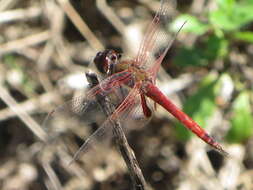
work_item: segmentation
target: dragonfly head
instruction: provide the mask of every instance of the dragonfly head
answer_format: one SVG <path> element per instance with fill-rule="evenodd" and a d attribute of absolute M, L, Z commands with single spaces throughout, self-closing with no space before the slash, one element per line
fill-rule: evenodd
<path fill-rule="evenodd" d="M 115 66 L 118 64 L 121 57 L 121 54 L 120 54 L 113 50 L 105 50 L 101 52 L 99 52 L 97 53 L 94 59 L 94 62 L 97 68 L 100 72 L 104 74 L 111 75 L 114 73 L 115 73 Z"/>

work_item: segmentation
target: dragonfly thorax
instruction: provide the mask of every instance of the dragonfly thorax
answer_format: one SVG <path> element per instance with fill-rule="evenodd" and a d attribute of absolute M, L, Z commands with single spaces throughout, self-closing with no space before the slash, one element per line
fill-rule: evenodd
<path fill-rule="evenodd" d="M 142 69 L 135 65 L 131 66 L 128 68 L 129 72 L 130 72 L 134 75 L 136 83 L 137 82 L 139 82 L 150 81 L 149 77 L 146 71 Z"/>

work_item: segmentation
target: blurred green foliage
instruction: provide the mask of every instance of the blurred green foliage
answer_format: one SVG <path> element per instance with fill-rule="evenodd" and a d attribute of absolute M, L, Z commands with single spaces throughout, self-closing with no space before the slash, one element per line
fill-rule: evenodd
<path fill-rule="evenodd" d="M 235 47 L 234 43 L 239 41 L 244 44 L 253 43 L 253 33 L 250 29 L 250 25 L 253 21 L 253 0 L 216 0 L 216 9 L 207 11 L 205 18 L 198 19 L 198 17 L 186 14 L 181 15 L 174 20 L 171 27 L 172 31 L 177 31 L 184 21 L 188 21 L 181 31 L 193 34 L 195 35 L 197 39 L 195 44 L 191 47 L 182 47 L 178 52 L 176 57 L 173 62 L 177 65 L 185 67 L 208 66 L 210 67 L 215 60 L 220 60 L 229 65 L 229 58 L 231 50 Z M 230 122 L 231 127 L 226 138 L 229 142 L 243 142 L 253 135 L 253 122 L 251 100 L 253 94 L 251 91 L 245 90 L 247 85 L 242 84 L 243 87 L 237 88 L 238 76 L 228 70 L 224 71 L 219 70 L 218 75 L 208 75 L 201 83 L 198 90 L 190 97 L 186 100 L 183 109 L 189 115 L 202 126 L 206 126 L 208 120 L 218 108 L 216 102 L 216 98 L 219 94 L 222 80 L 225 73 L 231 78 L 234 84 L 236 94 L 234 99 L 229 106 L 229 114 L 232 115 Z M 179 138 L 186 141 L 192 134 L 178 123 L 179 126 L 176 129 L 176 133 Z M 239 71 L 237 75 L 241 74 Z"/>
<path fill-rule="evenodd" d="M 232 108 L 232 113 L 233 115 L 231 121 L 231 128 L 227 135 L 227 140 L 230 142 L 241 142 L 253 135 L 253 128 L 252 123 L 253 125 L 253 119 L 251 111 L 250 102 L 250 95 L 251 93 L 247 91 L 242 91 L 239 95 L 235 100 L 233 103 Z"/>
<path fill-rule="evenodd" d="M 237 40 L 253 43 L 253 32 L 249 30 L 243 31 L 239 31 L 248 24 L 253 21 L 253 1 L 251 0 L 238 1 L 232 0 L 217 0 L 217 9 L 212 11 L 207 12 L 205 23 L 197 18 L 197 17 L 185 14 L 181 15 L 173 21 L 171 28 L 173 31 L 177 31 L 184 21 L 188 21 L 182 31 L 192 33 L 198 36 L 201 40 L 200 47 L 185 47 L 180 50 L 179 51 L 174 62 L 175 64 L 185 66 L 194 65 L 201 66 L 206 65 L 218 58 L 224 59 L 229 53 L 229 48 L 231 44 Z"/>
<path fill-rule="evenodd" d="M 11 78 L 16 81 L 15 88 L 19 88 L 23 90 L 20 91 L 22 91 L 28 96 L 32 95 L 34 93 L 37 86 L 37 85 L 33 78 L 30 76 L 25 68 L 25 66 L 21 64 L 17 64 L 17 62 L 15 56 L 11 55 L 7 55 L 3 57 L 3 63 L 7 65 L 8 69 L 8 71 L 7 75 L 11 75 L 11 73 L 17 73 Z M 10 82 L 12 81 L 7 81 Z M 20 81 L 17 81 L 18 80 Z"/>

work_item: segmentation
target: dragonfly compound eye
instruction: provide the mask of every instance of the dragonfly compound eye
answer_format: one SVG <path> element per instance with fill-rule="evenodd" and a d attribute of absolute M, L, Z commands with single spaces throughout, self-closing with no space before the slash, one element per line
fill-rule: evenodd
<path fill-rule="evenodd" d="M 108 75 L 113 75 L 111 74 L 115 73 L 117 64 L 119 63 L 119 60 L 121 56 L 120 54 L 113 50 L 111 50 L 107 53 L 106 60 L 106 65 L 105 70 Z"/>
<path fill-rule="evenodd" d="M 114 71 L 114 65 L 116 65 L 117 64 L 119 59 L 122 56 L 113 50 L 105 50 L 101 52 L 99 52 L 97 53 L 94 59 L 94 62 L 98 70 L 102 73 L 112 74 Z"/>
<path fill-rule="evenodd" d="M 101 52 L 99 52 L 97 53 L 94 59 L 94 62 L 98 70 L 102 73 L 106 73 L 107 64 L 108 64 L 107 56 L 110 51 L 111 50 L 105 50 Z"/>

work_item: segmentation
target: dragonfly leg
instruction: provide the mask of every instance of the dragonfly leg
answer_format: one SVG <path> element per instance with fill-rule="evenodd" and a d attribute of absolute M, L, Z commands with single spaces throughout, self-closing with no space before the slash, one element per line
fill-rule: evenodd
<path fill-rule="evenodd" d="M 151 117 L 152 112 L 148 106 L 146 100 L 145 95 L 142 93 L 140 93 L 141 99 L 141 103 L 144 115 L 147 117 Z"/>

